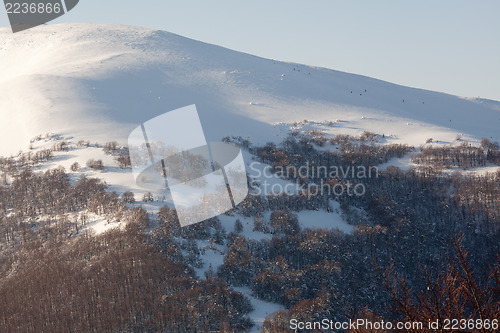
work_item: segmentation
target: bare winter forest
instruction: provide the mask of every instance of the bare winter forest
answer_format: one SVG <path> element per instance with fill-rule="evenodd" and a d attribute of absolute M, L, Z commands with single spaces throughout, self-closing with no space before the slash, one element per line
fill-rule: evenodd
<path fill-rule="evenodd" d="M 251 195 L 228 215 L 253 219 L 253 231 L 269 236 L 259 240 L 246 237 L 239 219 L 229 231 L 217 217 L 189 227 L 180 227 L 174 210 L 166 205 L 155 213 L 141 207 L 141 202 L 155 200 L 151 193 L 136 201 L 131 190 L 120 194 L 110 191 L 104 181 L 83 175 L 74 183 L 68 175 L 85 167 L 74 163 L 69 171 L 59 168 L 41 172 L 36 169 L 55 156 L 76 148 L 61 140 L 50 149 L 38 150 L 0 159 L 0 332 L 246 332 L 254 325 L 249 315 L 254 309 L 249 298 L 232 288 L 248 287 L 256 298 L 281 305 L 284 310 L 268 315 L 262 327 L 263 332 L 290 332 L 289 320 L 315 321 L 324 318 L 340 321 L 357 318 L 381 318 L 387 320 L 430 320 L 446 318 L 500 319 L 500 173 L 469 174 L 463 171 L 489 165 L 500 166 L 500 146 L 484 138 L 479 147 L 463 141 L 453 145 L 433 145 L 431 141 L 418 149 L 402 144 L 383 145 L 380 135 L 366 132 L 359 137 L 340 135 L 328 139 L 319 132 L 292 133 L 283 143 L 258 146 L 240 138 L 225 138 L 240 145 L 256 159 L 277 171 L 284 167 L 374 167 L 410 155 L 415 167 L 405 170 L 392 166 L 381 168 L 376 177 L 359 179 L 355 173 L 333 178 L 319 173 L 307 177 L 292 175 L 288 180 L 301 185 L 316 184 L 330 185 L 363 182 L 367 192 L 361 196 L 337 195 L 314 186 L 305 187 L 313 192 L 294 195 L 254 194 L 259 184 L 249 178 Z M 351 234 L 332 229 L 307 228 L 299 223 L 301 211 L 331 210 L 331 202 L 338 202 L 343 218 L 355 229 Z M 199 240 L 225 248 L 223 263 L 198 277 L 195 270 L 203 265 Z M 115 158 L 115 168 L 130 169 L 128 150 L 111 141 L 100 148 Z M 125 226 L 96 235 L 86 227 L 92 216 L 123 222 Z M 97 158 L 86 162 L 86 168 L 101 171 L 110 167 Z M 92 144 L 81 141 L 77 146 L 86 148 Z M 494 332 L 483 327 L 477 332 Z"/>

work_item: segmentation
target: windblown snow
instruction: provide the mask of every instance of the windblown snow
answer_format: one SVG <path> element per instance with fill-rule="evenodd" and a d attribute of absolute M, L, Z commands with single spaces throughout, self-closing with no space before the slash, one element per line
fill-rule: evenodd
<path fill-rule="evenodd" d="M 0 28 L 0 154 L 7 155 L 27 148 L 30 138 L 48 132 L 102 142 L 116 140 L 124 145 L 131 130 L 148 119 L 183 106 L 196 104 L 208 139 L 216 142 L 226 135 L 238 135 L 258 143 L 281 140 L 287 133 L 287 127 L 279 124 L 305 120 L 315 121 L 319 127 L 331 120 L 334 126 L 325 127 L 328 133 L 356 134 L 368 130 L 385 135 L 390 141 L 421 145 L 429 137 L 449 143 L 459 134 L 465 139 L 476 140 L 485 137 L 500 140 L 500 102 L 466 98 L 401 86 L 370 78 L 316 67 L 265 59 L 182 37 L 168 32 L 120 25 L 60 24 L 39 27 L 13 35 L 9 28 Z"/>
<path fill-rule="evenodd" d="M 431 138 L 436 142 L 451 143 L 458 136 L 474 143 L 484 137 L 500 141 L 500 102 L 467 98 L 401 86 L 370 78 L 326 69 L 265 59 L 182 37 L 168 32 L 120 25 L 60 24 L 39 27 L 12 35 L 10 28 L 0 28 L 0 156 L 15 154 L 20 150 L 27 150 L 32 138 L 47 133 L 55 133 L 74 146 L 79 139 L 102 143 L 114 140 L 126 146 L 129 133 L 145 121 L 169 111 L 195 103 L 208 141 L 219 141 L 226 136 L 240 136 L 257 144 L 280 141 L 288 135 L 291 128 L 322 129 L 328 134 L 345 134 L 356 135 L 368 130 L 384 136 L 388 143 L 406 143 L 417 147 Z M 103 160 L 107 170 L 99 172 L 85 168 L 70 173 L 70 179 L 75 182 L 82 176 L 93 176 L 105 180 L 111 190 L 121 194 L 131 189 L 139 202 L 146 191 L 137 187 L 130 171 L 119 169 L 114 158 L 95 146 L 75 148 L 69 152 L 55 152 L 55 158 L 39 167 L 38 171 L 63 166 L 67 171 L 74 162 L 83 165 L 90 157 Z M 335 202 L 329 211 L 304 211 L 297 213 L 301 228 L 334 228 L 352 234 L 354 227 L 345 222 Z M 215 271 L 223 263 L 227 247 L 200 241 L 196 244 L 202 249 L 203 265 L 195 271 L 201 279 L 210 268 Z M 241 219 L 244 237 L 259 241 L 272 236 L 253 230 L 253 220 L 239 215 L 221 215 L 219 219 L 225 230 L 231 232 L 237 219 Z M 252 331 L 258 331 L 267 315 L 282 308 L 253 297 L 249 288 L 236 288 L 251 299 L 255 309 L 250 315 L 256 324 Z M 93 222 L 86 226 L 97 234 L 122 225 L 118 222 L 110 221 L 98 216 L 90 216 Z M 411 167 L 411 156 L 379 166 L 397 165 L 403 167 Z M 140 204 L 150 211 L 157 211 L 166 202 L 158 201 Z M 54 144 L 49 139 L 33 143 L 30 149 L 38 150 Z M 259 174 L 267 166 L 258 162 L 251 169 Z M 287 184 L 287 180 L 271 177 L 272 184 Z M 245 150 L 246 163 L 252 162 L 252 156 Z M 250 172 L 250 176 L 259 181 L 258 176 Z"/>

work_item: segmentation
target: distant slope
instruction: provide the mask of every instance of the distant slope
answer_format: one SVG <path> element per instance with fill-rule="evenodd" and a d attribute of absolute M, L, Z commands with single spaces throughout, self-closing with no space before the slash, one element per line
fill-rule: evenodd
<path fill-rule="evenodd" d="M 13 35 L 8 28 L 0 28 L 0 154 L 11 154 L 27 147 L 29 139 L 39 134 L 50 132 L 100 141 L 118 140 L 124 143 L 130 130 L 139 124 L 159 114 L 187 105 L 196 104 L 209 139 L 218 140 L 227 135 L 239 135 L 263 142 L 283 137 L 287 133 L 280 127 L 272 127 L 275 123 L 296 121 L 305 119 L 318 121 L 339 120 L 329 131 L 333 133 L 358 133 L 364 129 L 387 135 L 393 141 L 420 144 L 428 137 L 449 142 L 459 133 L 472 140 L 487 137 L 500 140 L 500 103 L 494 101 L 472 100 L 435 92 L 409 88 L 366 77 L 325 69 L 264 59 L 185 38 L 171 33 L 130 26 L 82 24 L 46 25 Z"/>

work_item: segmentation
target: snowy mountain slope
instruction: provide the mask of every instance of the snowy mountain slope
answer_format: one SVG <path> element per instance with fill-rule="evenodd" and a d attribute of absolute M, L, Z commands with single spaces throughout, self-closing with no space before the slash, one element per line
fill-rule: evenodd
<path fill-rule="evenodd" d="M 157 115 L 187 105 L 196 104 L 208 139 L 218 140 L 227 135 L 240 135 L 258 142 L 281 139 L 287 132 L 272 124 L 306 119 L 315 121 L 340 120 L 327 130 L 332 133 L 358 133 L 364 129 L 387 135 L 391 140 L 418 145 L 430 137 L 444 142 L 453 140 L 457 134 L 464 134 L 464 139 L 478 139 L 484 136 L 500 140 L 500 102 L 468 99 L 435 92 L 404 87 L 365 77 L 326 69 L 264 59 L 196 41 L 166 32 L 126 26 L 82 24 L 60 24 L 40 27 L 13 35 L 8 28 L 0 28 L 0 137 L 0 154 L 11 154 L 26 148 L 30 139 L 39 134 L 50 132 L 103 142 L 113 140 L 125 143 L 129 132 L 139 124 Z"/>
<path fill-rule="evenodd" d="M 464 133 L 464 139 L 477 139 L 485 136 L 499 140 L 500 102 L 462 98 L 439 93 L 403 87 L 370 78 L 324 69 L 263 59 L 195 41 L 168 33 L 133 27 L 102 25 L 73 24 L 40 27 L 13 36 L 8 29 L 0 29 L 0 155 L 14 153 L 27 147 L 32 137 L 49 132 L 61 134 L 73 148 L 68 152 L 55 152 L 55 158 L 38 167 L 37 172 L 63 165 L 73 182 L 83 176 L 96 177 L 106 181 L 110 190 L 122 195 L 127 190 L 133 191 L 139 204 L 153 213 L 167 202 L 160 200 L 148 203 L 140 202 L 145 190 L 137 187 L 129 170 L 119 169 L 114 158 L 95 147 L 74 147 L 79 139 L 103 142 L 115 140 L 125 143 L 130 130 L 152 117 L 185 105 L 196 104 L 209 139 L 218 140 L 225 135 L 241 135 L 260 143 L 283 138 L 288 133 L 288 125 L 274 125 L 309 119 L 308 126 L 323 128 L 331 133 L 356 134 L 364 130 L 385 134 L 389 141 L 403 142 L 418 145 L 430 137 L 443 142 L 453 142 L 456 135 Z M 337 228 L 349 234 L 355 228 L 348 224 L 337 210 L 331 211 L 299 211 L 298 216 L 301 228 Z M 195 271 L 202 280 L 210 265 L 215 271 L 223 262 L 228 247 L 219 245 L 212 249 L 207 241 L 199 241 L 204 265 Z M 272 235 L 254 231 L 252 217 L 220 215 L 221 224 L 227 232 L 232 232 L 236 218 L 243 222 L 242 236 L 254 240 L 269 239 Z M 250 315 L 256 324 L 252 331 L 259 331 L 266 315 L 283 307 L 252 297 L 250 289 L 236 288 L 249 297 L 255 309 Z M 99 216 L 89 215 L 90 222 L 85 228 L 100 233 L 122 225 Z M 105 168 L 102 173 L 84 166 L 90 158 L 103 160 Z M 33 152 L 52 146 L 53 142 L 34 142 Z M 77 161 L 82 167 L 77 171 L 70 171 L 70 166 Z M 287 181 L 273 177 L 270 182 L 282 184 Z M 336 121 L 332 126 L 324 125 L 323 120 Z M 264 219 L 269 220 L 270 212 L 265 212 Z M 247 153 L 246 162 L 252 161 Z"/>

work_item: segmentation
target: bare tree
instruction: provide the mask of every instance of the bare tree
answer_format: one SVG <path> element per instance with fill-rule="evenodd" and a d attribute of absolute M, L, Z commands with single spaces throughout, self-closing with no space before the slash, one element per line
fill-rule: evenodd
<path fill-rule="evenodd" d="M 450 328 L 446 329 L 447 320 L 454 319 L 463 320 L 467 329 L 477 332 L 492 332 L 496 331 L 491 321 L 500 318 L 500 290 L 499 279 L 500 271 L 499 267 L 500 257 L 496 267 L 492 267 L 488 281 L 481 281 L 477 274 L 472 268 L 467 259 L 468 252 L 462 246 L 463 238 L 457 238 L 454 243 L 456 254 L 454 258 L 448 258 L 445 270 L 434 275 L 422 265 L 422 278 L 426 286 L 426 290 L 419 291 L 413 290 L 404 277 L 396 271 L 391 264 L 383 273 L 380 269 L 378 273 L 382 276 L 384 285 L 393 300 L 393 311 L 400 317 L 410 322 L 422 322 L 426 323 L 438 321 L 439 329 L 430 328 L 425 325 L 423 329 L 413 329 L 401 330 L 401 332 L 463 332 L 463 328 L 453 329 L 450 322 Z M 458 322 L 459 327 L 464 323 Z M 469 323 L 475 327 L 468 327 Z"/>

